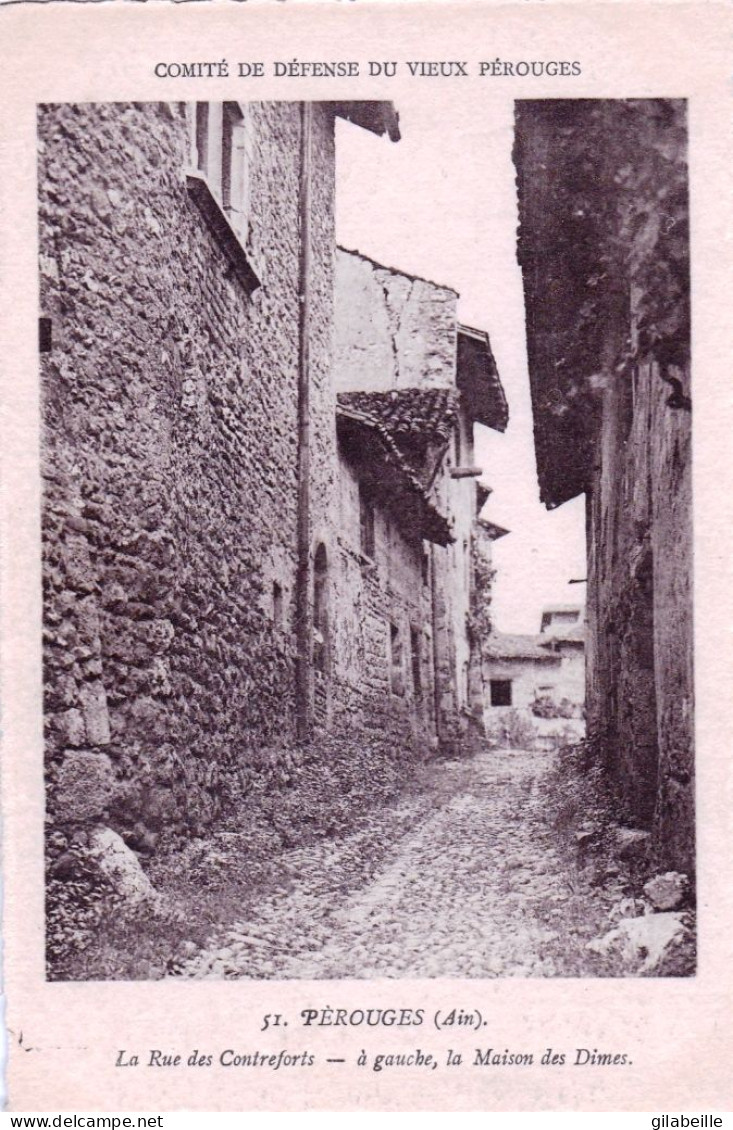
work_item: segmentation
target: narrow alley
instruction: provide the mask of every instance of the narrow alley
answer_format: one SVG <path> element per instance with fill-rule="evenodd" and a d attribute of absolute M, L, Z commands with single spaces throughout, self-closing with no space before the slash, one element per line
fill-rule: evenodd
<path fill-rule="evenodd" d="M 503 131 L 481 126 L 486 155 L 500 136 L 504 202 L 495 215 L 513 228 L 499 275 L 496 238 L 478 246 L 469 226 L 456 260 L 419 225 L 405 244 L 382 237 L 396 227 L 391 197 L 403 161 L 431 161 L 451 132 L 387 101 L 59 104 L 39 107 L 39 360 L 43 415 L 43 654 L 46 799 L 46 958 L 49 979 L 673 976 L 660 957 L 688 931 L 695 894 L 690 371 L 686 105 L 676 100 L 519 99 Z M 364 228 L 343 227 L 344 174 L 353 170 L 366 188 Z M 494 303 L 497 276 L 508 279 L 515 295 L 508 323 Z M 573 522 L 543 520 L 566 504 Z M 673 223 L 659 229 L 660 200 Z M 478 198 L 464 218 L 486 214 Z"/>
<path fill-rule="evenodd" d="M 587 942 L 610 927 L 609 910 L 625 896 L 617 867 L 604 884 L 579 869 L 576 851 L 565 850 L 548 816 L 546 787 L 552 760 L 547 754 L 517 750 L 490 750 L 464 762 L 455 761 L 431 767 L 432 780 L 424 791 L 375 813 L 368 827 L 335 842 L 327 841 L 285 853 L 280 863 L 287 880 L 265 898 L 251 896 L 246 914 L 207 947 L 176 966 L 172 972 L 189 977 L 281 979 L 578 976 L 603 973 L 599 956 L 586 949 Z"/>

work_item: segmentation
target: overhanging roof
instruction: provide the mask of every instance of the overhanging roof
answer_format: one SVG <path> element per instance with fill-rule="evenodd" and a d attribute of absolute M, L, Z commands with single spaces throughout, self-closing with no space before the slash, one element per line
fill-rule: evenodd
<path fill-rule="evenodd" d="M 586 491 L 594 473 L 603 390 L 631 381 L 631 366 L 624 363 L 630 337 L 630 296 L 636 292 L 643 298 L 643 317 L 637 321 L 638 345 L 656 354 L 687 355 L 689 348 L 689 312 L 685 102 L 672 99 L 521 99 L 515 103 L 515 139 L 513 157 L 517 175 L 519 214 L 518 260 L 522 269 L 537 470 L 541 500 L 551 509 Z"/>
<path fill-rule="evenodd" d="M 518 259 L 522 268 L 528 361 L 532 402 L 535 450 L 541 501 L 551 509 L 585 491 L 593 458 L 593 413 L 586 397 L 575 395 L 575 388 L 600 367 L 600 339 L 603 332 L 603 319 L 578 332 L 584 302 L 595 301 L 606 282 L 598 251 L 601 206 L 586 210 L 574 201 L 589 180 L 585 165 L 593 118 L 593 100 L 556 100 L 522 100 L 515 103 L 515 140 L 513 156 L 517 172 L 519 215 Z M 603 281 L 596 288 L 587 289 L 585 279 L 597 277 Z"/>
<path fill-rule="evenodd" d="M 393 513 L 402 526 L 418 537 L 445 546 L 455 541 L 448 520 L 437 510 L 387 430 L 375 417 L 340 403 L 337 407 L 337 431 L 340 445 L 346 456 L 355 467 L 360 481 L 373 493 L 374 497 Z"/>
<path fill-rule="evenodd" d="M 458 395 L 456 389 L 447 388 L 399 388 L 384 392 L 374 391 L 362 391 L 338 393 L 338 402 L 340 406 L 353 409 L 378 419 L 396 443 L 419 448 L 430 442 L 444 443 L 450 438 L 457 419 Z"/>
<path fill-rule="evenodd" d="M 457 383 L 468 411 L 475 421 L 501 432 L 505 431 L 508 421 L 508 405 L 491 347 L 488 335 L 485 331 L 459 324 L 458 329 L 457 362 Z"/>
<path fill-rule="evenodd" d="M 503 537 L 509 534 L 511 531 L 492 522 L 486 519 L 478 518 L 477 523 L 487 534 L 492 541 L 498 540 Z"/>
<path fill-rule="evenodd" d="M 487 657 L 499 660 L 531 660 L 535 661 L 557 663 L 560 658 L 551 650 L 543 647 L 540 643 L 539 637 L 531 635 L 516 635 L 495 632 L 488 637 L 485 643 L 484 652 Z"/>
<path fill-rule="evenodd" d="M 476 512 L 478 516 L 494 489 L 483 483 L 478 482 L 476 486 Z"/>
<path fill-rule="evenodd" d="M 334 103 L 336 115 L 380 136 L 387 134 L 392 142 L 400 141 L 399 116 L 392 102 L 388 101 L 347 101 Z"/>
<path fill-rule="evenodd" d="M 541 633 L 541 638 L 547 642 L 544 646 L 550 647 L 554 644 L 568 644 L 583 647 L 585 643 L 585 625 L 583 623 L 563 628 L 562 627 L 554 628 L 550 627 Z"/>

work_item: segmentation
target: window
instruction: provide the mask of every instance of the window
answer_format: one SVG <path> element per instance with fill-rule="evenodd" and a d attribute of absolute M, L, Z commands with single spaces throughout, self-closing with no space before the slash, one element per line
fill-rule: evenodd
<path fill-rule="evenodd" d="M 209 175 L 209 103 L 202 102 L 195 105 L 195 165 L 204 175 Z"/>
<path fill-rule="evenodd" d="M 43 353 L 52 351 L 53 346 L 53 329 L 51 317 L 39 317 L 39 352 Z"/>
<path fill-rule="evenodd" d="M 491 679 L 490 685 L 491 706 L 512 706 L 512 684 L 511 680 L 499 680 Z"/>
<path fill-rule="evenodd" d="M 422 559 L 422 582 L 425 587 L 429 584 L 430 574 L 430 560 L 427 552 L 423 552 Z"/>
<path fill-rule="evenodd" d="M 403 650 L 400 630 L 398 625 L 390 622 L 390 653 L 391 669 L 390 680 L 392 694 L 403 695 L 405 691 L 403 669 Z"/>
<path fill-rule="evenodd" d="M 229 259 L 237 277 L 250 292 L 259 286 L 259 280 L 245 248 L 250 234 L 249 172 L 252 159 L 251 134 L 243 107 L 239 102 L 199 102 L 194 104 L 191 123 L 191 166 L 187 178 L 189 190 Z"/>
<path fill-rule="evenodd" d="M 410 632 L 412 673 L 414 695 L 416 699 L 422 699 L 422 681 L 420 633 L 417 627 L 411 625 Z"/>
<path fill-rule="evenodd" d="M 249 162 L 246 145 L 246 134 L 243 115 L 237 103 L 225 102 L 223 108 L 222 141 L 222 202 L 235 230 L 246 240 L 249 219 L 248 180 Z"/>
<path fill-rule="evenodd" d="M 206 180 L 212 193 L 219 203 L 242 240 L 246 240 L 248 219 L 248 160 L 244 116 L 238 102 L 214 103 L 204 102 L 195 104 L 194 144 L 195 149 L 193 164 Z"/>
<path fill-rule="evenodd" d="M 375 513 L 373 501 L 364 487 L 360 485 L 359 491 L 360 525 L 360 544 L 362 554 L 370 558 L 375 558 Z"/>
<path fill-rule="evenodd" d="M 313 585 L 313 663 L 314 669 L 325 676 L 328 663 L 328 633 L 327 578 L 328 565 L 326 549 L 321 542 L 317 548 L 314 560 Z"/>
<path fill-rule="evenodd" d="M 283 621 L 283 592 L 282 587 L 276 580 L 273 584 L 272 594 L 273 610 L 273 620 L 276 628 L 282 627 Z"/>

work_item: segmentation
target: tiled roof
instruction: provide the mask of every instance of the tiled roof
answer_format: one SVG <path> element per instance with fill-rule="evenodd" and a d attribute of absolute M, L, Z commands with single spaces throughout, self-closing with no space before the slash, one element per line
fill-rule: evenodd
<path fill-rule="evenodd" d="M 459 396 L 456 389 L 448 387 L 431 389 L 409 388 L 392 390 L 385 392 L 367 392 L 361 391 L 338 394 L 338 405 L 367 414 L 378 420 L 396 443 L 406 442 L 420 446 L 431 441 L 445 442 L 449 438 L 456 421 Z"/>
<path fill-rule="evenodd" d="M 343 403 L 340 396 L 337 408 L 337 427 L 340 443 L 348 458 L 358 466 L 360 478 L 400 519 L 404 526 L 414 525 L 416 535 L 444 546 L 454 541 L 449 522 L 435 507 L 422 484 L 384 425 L 376 417 Z"/>
<path fill-rule="evenodd" d="M 487 638 L 485 646 L 485 654 L 489 657 L 499 659 L 528 659 L 557 662 L 558 657 L 550 650 L 540 645 L 542 637 L 531 635 L 516 635 L 494 632 Z"/>
<path fill-rule="evenodd" d="M 542 633 L 540 638 L 547 641 L 548 646 L 554 642 L 563 643 L 561 642 L 571 643 L 584 644 L 585 640 L 585 625 L 582 623 L 571 625 L 559 625 L 555 627 L 549 625 Z"/>

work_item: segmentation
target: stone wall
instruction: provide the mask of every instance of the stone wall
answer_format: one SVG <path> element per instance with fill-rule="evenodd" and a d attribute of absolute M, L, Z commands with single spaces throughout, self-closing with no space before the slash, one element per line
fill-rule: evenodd
<path fill-rule="evenodd" d="M 382 506 L 375 506 L 373 557 L 366 557 L 360 544 L 360 516 L 358 478 L 346 459 L 341 459 L 341 516 L 337 572 L 334 582 L 339 612 L 333 623 L 332 668 L 333 725 L 338 730 L 362 733 L 366 738 L 385 740 L 393 744 L 398 757 L 417 749 L 424 757 L 433 748 L 435 736 L 433 694 L 431 593 L 423 575 L 423 543 L 408 539 L 395 516 Z M 420 677 L 416 681 L 413 663 L 413 641 L 418 645 Z M 398 641 L 392 641 L 393 628 L 398 632 Z M 397 642 L 400 654 L 392 655 Z"/>
<path fill-rule="evenodd" d="M 589 667 L 589 722 L 598 735 L 619 787 L 627 818 L 651 830 L 658 863 L 693 873 L 695 864 L 694 799 L 691 438 L 686 107 L 683 102 L 631 102 L 623 111 L 638 153 L 617 179 L 616 197 L 607 217 L 606 245 L 616 296 L 609 300 L 602 343 L 603 377 L 599 390 L 600 418 L 596 461 L 589 484 L 589 596 L 594 644 Z M 617 146 L 625 143 L 609 108 L 605 133 Z"/>
<path fill-rule="evenodd" d="M 385 391 L 403 389 L 456 388 L 457 342 L 457 295 L 452 289 L 383 266 L 359 254 L 339 249 L 336 256 L 335 381 L 338 392 Z M 454 542 L 447 547 L 425 544 L 425 552 L 429 557 L 431 621 L 435 714 L 439 738 L 444 748 L 453 748 L 482 714 L 480 685 L 471 669 L 470 623 L 474 577 L 473 543 L 476 512 L 476 479 L 451 477 L 457 467 L 474 464 L 473 421 L 460 401 L 456 422 L 430 491 L 438 511 L 450 518 Z M 417 554 L 412 587 L 419 589 L 422 584 Z"/>
<path fill-rule="evenodd" d="M 520 204 L 519 254 L 524 277 L 538 475 L 542 500 L 551 508 L 585 491 L 587 495 L 588 590 L 587 699 L 589 735 L 619 792 L 622 819 L 650 830 L 658 863 L 690 872 L 695 868 L 694 793 L 689 225 L 686 103 L 675 99 L 528 100 L 517 103 L 515 156 Z"/>
<path fill-rule="evenodd" d="M 472 649 L 470 631 L 474 589 L 474 551 L 476 508 L 476 483 L 474 478 L 452 478 L 450 473 L 458 467 L 474 465 L 473 424 L 462 406 L 458 414 L 457 428 L 444 460 L 443 472 L 436 480 L 434 487 L 439 506 L 452 516 L 454 543 L 442 552 L 436 548 L 434 555 L 435 581 L 438 597 L 437 638 L 442 641 L 440 688 L 444 729 L 456 728 L 464 732 L 473 717 L 478 717 L 478 703 L 472 699 L 470 673 Z"/>
<path fill-rule="evenodd" d="M 660 862 L 689 871 L 694 868 L 693 801 L 692 542 L 691 512 L 690 413 L 668 406 L 669 388 L 661 379 L 657 364 L 640 364 L 634 379 L 634 401 L 628 444 L 617 434 L 621 405 L 609 397 L 603 434 L 615 433 L 615 439 L 604 446 L 604 458 L 589 503 L 591 539 L 589 582 L 589 617 L 592 645 L 588 666 L 589 725 L 602 736 L 607 763 L 616 770 L 628 818 L 653 829 Z"/>
<path fill-rule="evenodd" d="M 182 104 L 47 105 L 39 110 L 40 313 L 51 322 L 52 349 L 42 355 L 44 493 L 43 516 L 46 723 L 50 810 L 58 820 L 106 818 L 135 846 L 165 830 L 200 830 L 234 796 L 247 793 L 264 751 L 289 743 L 294 735 L 294 589 L 297 504 L 298 240 L 299 106 L 273 103 L 250 105 L 249 250 L 263 284 L 251 294 L 243 287 L 186 186 L 184 171 L 190 164 L 190 111 Z M 333 240 L 333 118 L 327 107 L 313 107 L 313 139 L 318 175 L 313 201 L 312 360 L 314 395 L 314 476 L 322 499 L 335 473 L 335 435 L 329 375 Z M 326 520 L 316 508 L 315 525 Z"/>
<path fill-rule="evenodd" d="M 573 704 L 584 705 L 585 699 L 585 660 L 584 649 L 573 645 L 559 643 L 559 653 L 561 657 L 561 666 L 560 675 L 554 685 L 552 696 L 556 701 L 566 697 Z"/>

